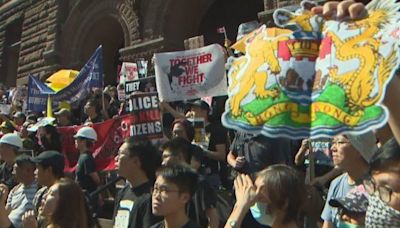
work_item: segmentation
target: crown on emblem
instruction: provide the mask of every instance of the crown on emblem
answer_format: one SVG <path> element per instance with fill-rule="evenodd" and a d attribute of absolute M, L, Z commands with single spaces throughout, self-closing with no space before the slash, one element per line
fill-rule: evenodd
<path fill-rule="evenodd" d="M 319 49 L 320 43 L 319 41 L 311 40 L 293 40 L 287 44 L 292 56 L 295 57 L 307 57 L 314 58 L 318 56 L 319 54 Z"/>

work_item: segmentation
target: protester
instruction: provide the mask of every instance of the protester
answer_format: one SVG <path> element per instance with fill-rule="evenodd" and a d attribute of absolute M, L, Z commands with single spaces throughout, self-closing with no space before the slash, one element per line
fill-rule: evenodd
<path fill-rule="evenodd" d="M 60 152 L 54 151 L 46 151 L 42 153 L 33 159 L 36 164 L 36 169 L 35 173 L 37 177 L 38 184 L 43 187 L 39 189 L 35 196 L 34 201 L 33 200 L 35 215 L 40 216 L 39 214 L 41 203 L 47 193 L 49 189 L 53 185 L 64 176 L 64 164 L 65 166 L 64 156 Z"/>
<path fill-rule="evenodd" d="M 22 141 L 23 147 L 23 149 L 28 150 L 34 150 L 36 146 L 36 142 L 33 140 L 28 131 L 29 126 L 32 125 L 28 122 L 26 122 L 21 126 L 19 135 Z"/>
<path fill-rule="evenodd" d="M 98 107 L 98 104 L 96 100 L 92 98 L 87 101 L 84 107 L 84 113 L 87 115 L 87 119 L 83 122 L 86 124 L 90 124 L 98 123 L 104 121 L 104 120 L 100 113 L 100 107 Z"/>
<path fill-rule="evenodd" d="M 227 130 L 218 122 L 209 122 L 209 116 L 210 108 L 208 104 L 204 101 L 200 100 L 196 100 L 195 102 L 190 103 L 191 109 L 188 115 L 191 117 L 204 119 L 205 123 L 205 129 L 207 142 L 208 146 L 201 145 L 204 152 L 203 151 L 205 158 L 203 163 L 204 165 L 203 169 L 201 172 L 215 189 L 219 189 L 221 185 L 221 181 L 220 172 L 222 167 L 226 164 L 227 146 L 228 141 L 227 136 Z"/>
<path fill-rule="evenodd" d="M 9 120 L 5 120 L 1 123 L 0 128 L 0 130 L 3 135 L 6 134 L 10 133 L 14 133 L 17 130 L 15 125 L 10 121 Z"/>
<path fill-rule="evenodd" d="M 399 144 L 395 139 L 391 139 L 382 147 L 380 151 L 371 158 L 369 171 L 370 177 L 364 181 L 365 188 L 370 195 L 369 200 L 369 204 L 366 215 L 366 227 L 400 227 L 400 197 L 399 199 L 400 191 L 400 148 Z"/>
<path fill-rule="evenodd" d="M 308 162 L 306 169 L 306 176 L 311 184 L 321 189 L 328 188 L 331 181 L 342 173 L 342 171 L 334 167 L 330 149 L 331 145 L 330 140 L 315 140 L 313 145 L 310 148 L 312 141 L 308 139 L 303 139 L 301 146 L 297 153 L 295 157 L 295 165 L 299 167 L 305 165 L 305 162 Z M 314 164 L 314 178 L 315 179 L 311 180 L 311 168 L 309 165 L 310 161 L 309 160 L 310 155 L 314 155 L 312 157 Z"/>
<path fill-rule="evenodd" d="M 71 126 L 73 125 L 73 123 L 71 119 L 71 113 L 68 109 L 64 108 L 63 108 L 58 111 L 54 113 L 56 118 L 57 124 L 58 127 L 62 127 Z"/>
<path fill-rule="evenodd" d="M 99 174 L 97 173 L 95 160 L 92 155 L 92 149 L 94 144 L 97 139 L 97 134 L 93 128 L 89 127 L 83 127 L 74 135 L 75 141 L 75 145 L 78 150 L 80 155 L 78 160 L 75 174 L 76 176 L 75 180 L 86 194 L 89 194 L 95 191 L 101 182 Z M 91 203 L 92 209 L 95 214 L 99 210 L 98 206 L 100 198 L 94 198 Z"/>
<path fill-rule="evenodd" d="M 175 137 L 179 137 L 184 139 L 188 141 L 188 142 L 192 142 L 194 138 L 195 132 L 195 131 L 191 122 L 185 119 L 177 119 L 173 122 L 172 127 L 172 136 Z M 195 144 L 191 144 L 191 155 L 190 164 L 195 170 L 199 170 L 201 166 L 201 164 L 204 158 L 203 153 L 203 149 Z"/>
<path fill-rule="evenodd" d="M 40 147 L 41 145 L 40 151 L 47 151 L 49 150 L 62 151 L 62 145 L 60 135 L 58 132 L 56 127 L 52 125 L 48 124 L 42 127 L 39 127 L 38 131 L 39 141 Z"/>
<path fill-rule="evenodd" d="M 84 228 L 91 227 L 90 221 L 88 221 L 88 209 L 83 192 L 77 183 L 67 178 L 62 178 L 50 187 L 42 206 L 40 213 L 44 216 L 49 223 L 47 227 L 72 228 Z M 34 212 L 30 211 L 22 217 L 24 228 L 34 228 L 38 227 Z"/>
<path fill-rule="evenodd" d="M 113 225 L 116 227 L 148 227 L 161 220 L 153 215 L 151 211 L 150 191 L 155 178 L 155 171 L 160 164 L 160 160 L 155 147 L 150 142 L 141 140 L 137 140 L 137 138 L 131 137 L 124 140 L 125 141 L 119 149 L 118 156 L 115 158 L 118 175 L 126 179 L 126 184 L 123 189 L 121 189 L 115 198 L 115 203 L 113 219 Z"/>
<path fill-rule="evenodd" d="M 302 218 L 301 217 L 302 209 L 306 198 L 304 182 L 299 174 L 295 169 L 286 165 L 278 164 L 271 166 L 257 174 L 255 181 L 253 182 L 250 176 L 242 174 L 236 178 L 234 184 L 235 188 L 236 202 L 233 210 L 225 226 L 226 228 L 241 227 L 243 219 L 250 208 L 257 202 L 272 216 L 272 228 L 279 227 L 301 227 Z M 265 212 L 262 216 L 268 216 Z"/>
<path fill-rule="evenodd" d="M 219 217 L 218 213 L 216 209 L 217 200 L 217 196 L 215 191 L 205 179 L 201 174 L 199 177 L 198 186 L 191 200 L 188 205 L 188 217 L 202 227 L 211 227 L 211 228 L 219 226 Z M 191 161 L 192 151 L 191 143 L 181 138 L 177 137 L 165 143 L 162 147 L 163 152 L 162 156 L 163 160 L 162 165 L 169 165 L 180 164 L 189 166 Z"/>
<path fill-rule="evenodd" d="M 346 196 L 349 191 L 357 185 L 362 183 L 363 180 L 366 176 L 368 171 L 368 165 L 367 161 L 371 155 L 377 152 L 376 139 L 372 132 L 357 136 L 351 135 L 346 136 L 340 135 L 335 137 L 332 142 L 332 155 L 335 166 L 342 170 L 344 173 L 332 181 L 330 185 L 325 206 L 321 216 L 324 222 L 323 228 L 338 227 L 339 223 L 339 212 L 337 208 L 333 208 L 329 205 L 329 201 L 332 199 L 342 198 Z"/>
<path fill-rule="evenodd" d="M 330 199 L 329 204 L 333 207 L 339 208 L 340 219 L 339 220 L 339 228 L 352 227 L 356 228 L 361 227 L 365 227 L 365 218 L 368 205 L 368 195 L 366 191 L 363 186 L 364 185 L 359 185 L 352 189 L 344 198 L 336 199 Z"/>
<path fill-rule="evenodd" d="M 291 143 L 289 139 L 279 138 L 274 139 L 266 137 L 262 135 L 254 135 L 241 132 L 237 132 L 233 142 L 232 142 L 230 151 L 227 157 L 228 164 L 232 166 L 238 172 L 251 175 L 264 169 L 271 165 L 280 163 L 285 164 L 291 164 L 293 160 L 291 156 Z"/>
<path fill-rule="evenodd" d="M 22 112 L 16 112 L 13 116 L 15 125 L 19 128 L 20 127 L 22 126 L 26 119 L 26 117 L 24 113 Z"/>
<path fill-rule="evenodd" d="M 5 185 L 0 185 L 0 190 L 1 194 L 0 201 L 2 204 L 0 207 L 0 227 L 22 227 L 22 217 L 26 211 L 34 209 L 33 200 L 36 192 L 38 188 L 36 180 L 34 175 L 35 165 L 31 157 L 25 155 L 21 155 L 17 157 L 14 166 L 14 171 L 16 180 L 20 183 L 12 189 L 8 195 L 8 187 Z"/>
<path fill-rule="evenodd" d="M 22 141 L 20 137 L 16 134 L 11 134 L 11 133 L 4 135 L 0 140 L 0 152 L 1 160 L 5 162 L 0 166 L 0 180 L 1 184 L 5 184 L 8 188 L 8 189 L 12 189 L 17 183 L 15 179 L 12 174 L 13 168 L 18 151 L 22 148 Z"/>
<path fill-rule="evenodd" d="M 109 94 L 105 93 L 104 92 L 102 100 L 103 98 L 103 101 L 102 106 L 105 106 L 103 107 L 102 108 L 102 115 L 103 115 L 105 119 L 109 119 L 114 117 L 114 116 L 118 115 L 118 113 L 119 107 L 116 107 L 116 103 L 114 101 L 113 106 L 111 102 L 111 97 Z"/>
<path fill-rule="evenodd" d="M 157 178 L 152 191 L 152 212 L 156 215 L 164 217 L 164 220 L 152 226 L 152 228 L 176 227 L 189 228 L 196 228 L 200 226 L 191 220 L 189 218 L 186 214 L 186 206 L 191 199 L 197 186 L 198 176 L 195 171 L 187 166 L 179 165 L 174 165 L 172 166 L 165 166 L 157 171 Z"/>

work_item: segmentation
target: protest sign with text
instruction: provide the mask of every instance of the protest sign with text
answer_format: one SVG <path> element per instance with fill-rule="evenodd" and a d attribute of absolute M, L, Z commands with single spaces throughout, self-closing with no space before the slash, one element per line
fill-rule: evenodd
<path fill-rule="evenodd" d="M 46 111 L 47 103 L 48 96 L 52 96 L 53 107 L 57 107 L 60 102 L 67 102 L 73 106 L 77 106 L 81 100 L 87 97 L 92 88 L 103 88 L 103 72 L 102 47 L 99 46 L 89 60 L 80 71 L 77 77 L 68 86 L 57 92 L 54 91 L 36 77 L 29 76 L 28 91 L 28 110 L 36 112 Z"/>
<path fill-rule="evenodd" d="M 143 92 L 156 92 L 156 88 L 155 77 L 153 76 L 149 76 L 151 77 L 142 78 L 135 80 L 131 81 L 127 81 L 125 84 L 125 94 L 128 95 L 134 92 L 140 91 Z"/>
<path fill-rule="evenodd" d="M 139 137 L 143 138 L 144 137 L 150 139 L 161 138 L 163 135 L 161 116 L 159 109 L 159 104 L 158 97 L 157 93 L 135 93 L 129 97 L 129 110 L 132 116 L 132 122 L 129 124 L 130 128 L 130 135 Z"/>
<path fill-rule="evenodd" d="M 224 55 L 222 47 L 217 44 L 213 44 L 205 47 L 186 51 L 162 53 L 155 54 L 155 70 L 156 74 L 157 90 L 159 94 L 160 100 L 167 101 L 175 101 L 195 99 L 207 96 L 221 96 L 227 94 L 227 80 L 225 76 L 224 59 Z"/>

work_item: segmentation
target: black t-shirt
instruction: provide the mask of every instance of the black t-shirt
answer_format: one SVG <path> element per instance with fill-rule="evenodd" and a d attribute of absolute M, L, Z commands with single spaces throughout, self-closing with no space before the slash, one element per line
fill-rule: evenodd
<path fill-rule="evenodd" d="M 260 135 L 255 136 L 251 134 L 241 133 L 243 132 L 237 132 L 234 140 L 230 148 L 234 156 L 244 156 L 246 161 L 244 165 L 241 169 L 237 170 L 242 173 L 251 174 L 260 171 L 273 164 L 283 163 L 286 164 L 290 164 L 292 160 L 291 151 L 291 142 L 289 139 L 279 138 L 270 138 Z"/>
<path fill-rule="evenodd" d="M 205 127 L 206 135 L 207 139 L 208 138 L 209 142 L 208 146 L 208 150 L 212 151 L 216 151 L 216 145 L 221 145 L 219 144 L 227 145 L 227 129 L 223 127 L 221 123 L 217 122 L 212 122 L 214 123 L 210 123 Z M 213 160 L 206 157 L 205 158 L 203 163 L 205 170 L 201 173 L 206 175 L 213 174 L 217 174 L 219 173 L 218 162 L 217 160 Z"/>
<path fill-rule="evenodd" d="M 150 190 L 152 186 L 151 182 L 147 182 L 133 189 L 130 184 L 127 184 L 117 195 L 115 202 L 113 221 L 113 226 L 117 228 L 118 227 L 124 228 L 145 227 L 149 227 L 154 224 L 162 220 L 162 218 L 153 215 L 152 210 Z"/>
<path fill-rule="evenodd" d="M 13 174 L 12 175 L 13 167 L 14 166 L 7 166 L 5 162 L 4 163 L 0 165 L 0 183 L 2 183 L 6 185 L 10 190 L 17 185 L 17 183 Z"/>
<path fill-rule="evenodd" d="M 200 228 L 200 226 L 191 220 L 189 220 L 185 225 L 180 228 Z M 162 221 L 158 223 L 150 227 L 153 228 L 165 228 L 165 226 L 164 221 Z"/>
<path fill-rule="evenodd" d="M 191 152 L 192 152 L 191 156 L 196 160 L 201 163 L 204 159 L 204 153 L 202 148 L 194 144 L 191 144 Z"/>
<path fill-rule="evenodd" d="M 90 152 L 85 152 L 87 153 L 81 153 L 78 160 L 78 165 L 76 171 L 76 180 L 83 190 L 85 190 L 89 193 L 93 192 L 97 187 L 96 183 L 93 180 L 89 174 L 96 172 L 96 166 L 95 161 Z"/>
<path fill-rule="evenodd" d="M 206 210 L 212 208 L 216 208 L 217 200 L 216 192 L 214 190 L 210 185 L 204 178 L 205 177 L 200 176 L 198 187 L 196 191 L 188 205 L 188 216 L 191 220 L 195 221 L 202 227 L 208 227 L 208 220 L 206 214 Z"/>

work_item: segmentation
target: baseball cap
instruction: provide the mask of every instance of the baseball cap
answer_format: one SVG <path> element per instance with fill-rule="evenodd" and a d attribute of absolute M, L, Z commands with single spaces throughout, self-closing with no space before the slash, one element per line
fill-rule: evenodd
<path fill-rule="evenodd" d="M 189 102 L 190 106 L 196 106 L 201 108 L 202 109 L 206 110 L 210 110 L 210 107 L 207 102 L 206 102 L 202 100 L 197 100 L 193 102 Z"/>
<path fill-rule="evenodd" d="M 15 118 L 26 118 L 26 115 L 22 112 L 17 112 L 12 116 Z"/>
<path fill-rule="evenodd" d="M 10 145 L 19 149 L 21 149 L 23 146 L 22 141 L 19 135 L 17 134 L 12 133 L 8 133 L 4 135 L 0 138 L 0 144 L 5 144 Z"/>
<path fill-rule="evenodd" d="M 363 185 L 359 185 L 350 190 L 350 191 L 345 197 L 337 199 L 332 199 L 328 202 L 330 206 L 344 209 L 349 212 L 360 213 L 366 213 L 368 205 L 368 194 L 365 189 Z"/>
<path fill-rule="evenodd" d="M 346 135 L 352 145 L 362 156 L 368 163 L 372 157 L 378 150 L 378 148 L 376 144 L 377 140 L 373 132 L 368 132 L 363 134 L 357 135 L 348 134 Z"/>
<path fill-rule="evenodd" d="M 72 113 L 67 109 L 65 108 L 61 108 L 60 110 L 54 113 L 56 116 L 67 115 L 68 116 Z"/>
<path fill-rule="evenodd" d="M 47 166 L 51 166 L 53 170 L 58 169 L 64 170 L 65 161 L 64 163 L 64 157 L 60 152 L 54 151 L 45 151 L 41 153 L 33 159 L 35 163 L 40 165 Z"/>
<path fill-rule="evenodd" d="M 0 128 L 3 128 L 8 130 L 12 132 L 12 131 L 16 130 L 15 126 L 9 121 L 3 121 L 1 125 L 0 124 Z"/>

